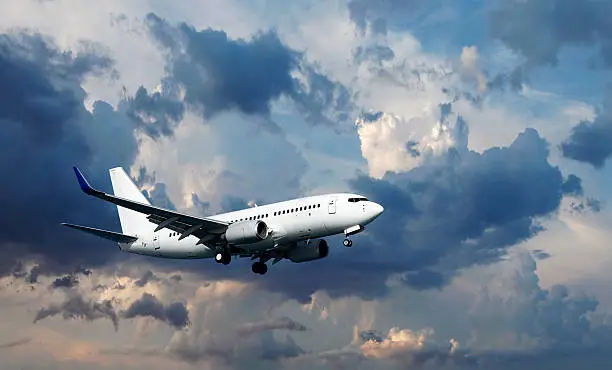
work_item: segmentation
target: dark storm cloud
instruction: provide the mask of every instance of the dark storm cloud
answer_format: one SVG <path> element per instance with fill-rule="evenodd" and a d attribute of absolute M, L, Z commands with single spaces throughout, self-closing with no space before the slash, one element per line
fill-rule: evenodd
<path fill-rule="evenodd" d="M 583 121 L 573 127 L 569 136 L 560 146 L 563 156 L 574 160 L 591 164 L 594 168 L 599 169 L 603 168 L 607 160 L 612 154 L 612 92 L 608 91 L 606 98 L 603 105 L 595 119 L 592 121 Z"/>
<path fill-rule="evenodd" d="M 488 87 L 501 87 L 509 86 L 515 90 L 520 89 L 534 67 L 545 66 L 557 66 L 561 52 L 568 47 L 583 47 L 584 52 L 591 54 L 594 50 L 598 58 L 592 57 L 588 66 L 595 66 L 599 60 L 607 68 L 612 67 L 612 29 L 607 14 L 612 13 L 612 2 L 595 0 L 576 1 L 568 0 L 499 0 L 489 14 L 489 27 L 491 36 L 499 40 L 525 58 L 525 63 L 507 74 L 501 74 L 491 80 Z"/>
<path fill-rule="evenodd" d="M 464 148 L 451 149 L 446 155 L 404 173 L 388 174 L 380 181 L 363 175 L 351 182 L 354 190 L 383 205 L 386 211 L 373 223 L 367 226 L 367 233 L 356 237 L 355 244 L 360 252 L 345 248 L 333 248 L 328 259 L 311 262 L 309 266 L 279 264 L 273 268 L 273 273 L 283 274 L 283 279 L 266 279 L 261 282 L 271 290 L 280 290 L 302 301 L 308 301 L 308 295 L 319 289 L 325 290 L 333 296 L 355 294 L 368 298 L 374 298 L 385 293 L 385 280 L 392 274 L 399 274 L 400 280 L 416 289 L 438 288 L 447 284 L 460 270 L 474 265 L 492 263 L 500 260 L 511 246 L 531 238 L 542 230 L 536 219 L 557 211 L 567 185 L 560 170 L 548 162 L 549 151 L 547 142 L 533 128 L 523 131 L 509 147 L 491 148 L 481 154 Z M 317 270 L 317 274 L 306 274 L 313 268 Z"/>
<path fill-rule="evenodd" d="M 224 111 L 237 110 L 246 114 L 267 117 L 268 129 L 279 130 L 269 119 L 271 103 L 282 96 L 291 97 L 310 123 L 329 123 L 347 119 L 346 110 L 351 109 L 350 93 L 346 88 L 330 79 L 305 62 L 301 53 L 290 48 L 282 43 L 275 31 L 261 32 L 254 35 L 250 40 L 230 39 L 225 32 L 211 29 L 197 30 L 188 24 L 182 23 L 175 27 L 154 14 L 149 14 L 146 18 L 149 31 L 154 38 L 167 53 L 168 64 L 166 68 L 168 73 L 167 82 L 184 90 L 184 103 L 196 111 L 201 111 L 206 119 Z M 298 80 L 291 75 L 295 72 L 301 72 L 309 87 L 302 86 Z"/>
<path fill-rule="evenodd" d="M 91 300 L 86 300 L 83 296 L 76 292 L 70 290 L 65 301 L 59 304 L 52 304 L 39 310 L 36 315 L 33 322 L 35 323 L 46 318 L 61 314 L 65 320 L 72 319 L 84 319 L 87 321 L 92 321 L 104 318 L 111 320 L 116 330 L 118 329 L 119 320 L 110 300 L 105 300 L 100 302 L 96 302 Z"/>
<path fill-rule="evenodd" d="M 248 114 L 269 114 L 270 102 L 284 94 L 292 92 L 294 88 L 294 81 L 290 74 L 298 65 L 299 55 L 283 45 L 275 32 L 260 33 L 250 41 L 228 39 L 226 32 L 209 29 L 199 31 L 186 24 L 181 24 L 175 29 L 160 18 L 153 14 L 148 14 L 147 21 L 151 32 L 162 45 L 172 50 L 171 58 L 178 58 L 170 68 L 172 75 L 186 90 L 185 103 L 205 107 L 204 115 L 210 117 L 221 111 L 237 108 Z M 182 56 L 178 50 L 177 40 L 172 35 L 178 32 L 184 40 L 187 54 Z"/>
<path fill-rule="evenodd" d="M 157 138 L 162 135 L 171 136 L 175 125 L 182 120 L 184 112 L 184 105 L 178 101 L 176 96 L 166 94 L 167 89 L 162 85 L 162 92 L 155 91 L 150 94 L 142 85 L 137 91 L 135 95 L 126 99 L 127 109 L 127 115 L 136 122 L 150 137 Z"/>
<path fill-rule="evenodd" d="M 565 194 L 578 196 L 583 195 L 582 181 L 577 175 L 570 174 L 565 181 L 562 186 L 562 192 Z"/>
<path fill-rule="evenodd" d="M 185 327 L 189 324 L 189 313 L 185 305 L 179 302 L 172 303 L 166 306 L 154 296 L 145 292 L 141 298 L 131 304 L 128 309 L 121 314 L 124 318 L 147 317 L 151 317 L 166 323 L 177 329 L 181 329 Z"/>
<path fill-rule="evenodd" d="M 59 226 L 60 222 L 69 221 L 105 228 L 114 228 L 116 224 L 116 212 L 110 207 L 91 201 L 80 192 L 71 168 L 74 164 L 81 166 L 97 184 L 108 190 L 108 168 L 131 163 L 136 152 L 136 144 L 132 134 L 133 127 L 125 117 L 104 102 L 95 102 L 93 113 L 86 111 L 83 103 L 86 95 L 80 85 L 84 78 L 91 74 L 112 73 L 112 60 L 91 44 L 84 43 L 78 52 L 62 52 L 48 39 L 40 35 L 16 32 L 0 35 L 0 82 L 3 92 L 0 99 L 0 126 L 3 132 L 0 136 L 0 169 L 4 174 L 0 196 L 3 214 L 0 231 L 4 253 L 0 268 L 0 273 L 4 273 L 18 261 L 33 256 L 41 260 L 41 267 L 37 272 L 52 268 L 59 271 L 72 271 L 75 265 L 102 263 L 112 256 L 112 245 Z M 114 150 L 108 150 L 111 142 Z"/>
<path fill-rule="evenodd" d="M 562 49 L 569 46 L 597 47 L 603 60 L 607 66 L 612 66 L 612 24 L 610 24 L 608 15 L 612 13 L 612 2 L 608 1 L 592 0 L 576 1 L 568 0 L 500 0 L 490 15 L 490 31 L 492 36 L 502 41 L 511 48 L 521 54 L 526 58 L 528 66 L 548 65 L 555 66 L 558 62 L 558 56 Z"/>
<path fill-rule="evenodd" d="M 557 66 L 559 55 L 565 47 L 580 47 L 596 49 L 605 68 L 612 68 L 612 26 L 607 15 L 612 13 L 612 2 L 595 0 L 577 1 L 565 0 L 561 1 L 547 0 L 539 1 L 529 0 L 525 1 L 503 0 L 490 14 L 491 35 L 504 42 L 507 46 L 521 54 L 526 60 L 525 65 L 519 67 L 507 77 L 500 77 L 492 81 L 492 86 L 498 86 L 510 81 L 513 86 L 519 87 L 531 68 L 539 66 Z M 602 168 L 612 153 L 612 116 L 610 112 L 610 100 L 609 95 L 604 102 L 603 108 L 593 122 L 579 122 L 572 130 L 570 135 L 561 145 L 562 154 L 567 158 L 587 163 L 598 169 Z"/>

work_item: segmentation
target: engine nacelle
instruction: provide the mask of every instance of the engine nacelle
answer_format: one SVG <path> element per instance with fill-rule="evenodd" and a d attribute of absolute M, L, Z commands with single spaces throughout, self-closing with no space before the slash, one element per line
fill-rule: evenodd
<path fill-rule="evenodd" d="M 237 222 L 229 225 L 225 233 L 225 238 L 229 244 L 238 245 L 253 244 L 265 240 L 268 236 L 268 232 L 269 230 L 267 225 L 264 221 L 258 220 L 248 220 L 246 221 Z"/>
<path fill-rule="evenodd" d="M 303 243 L 299 243 L 295 248 L 288 250 L 285 257 L 295 263 L 306 262 L 324 258 L 328 256 L 329 252 L 329 247 L 327 241 L 324 239 L 312 240 L 310 244 Z"/>

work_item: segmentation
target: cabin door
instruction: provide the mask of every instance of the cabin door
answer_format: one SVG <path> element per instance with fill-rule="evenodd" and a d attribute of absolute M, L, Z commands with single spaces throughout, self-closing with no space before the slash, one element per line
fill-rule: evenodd
<path fill-rule="evenodd" d="M 328 213 L 330 214 L 334 214 L 336 213 L 336 209 L 337 197 L 331 197 L 328 202 Z"/>

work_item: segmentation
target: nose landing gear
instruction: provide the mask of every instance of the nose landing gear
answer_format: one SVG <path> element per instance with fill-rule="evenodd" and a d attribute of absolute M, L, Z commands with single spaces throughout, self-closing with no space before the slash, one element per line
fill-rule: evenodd
<path fill-rule="evenodd" d="M 343 244 L 346 247 L 350 247 L 352 246 L 352 242 L 348 237 L 344 239 Z"/>

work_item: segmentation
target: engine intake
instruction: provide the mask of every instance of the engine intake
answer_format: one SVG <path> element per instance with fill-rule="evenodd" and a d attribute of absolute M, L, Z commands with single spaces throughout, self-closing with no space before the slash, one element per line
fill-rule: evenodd
<path fill-rule="evenodd" d="M 237 222 L 229 225 L 225 233 L 225 238 L 229 244 L 238 245 L 252 244 L 264 240 L 268 237 L 268 232 L 269 230 L 267 225 L 264 221 L 258 220 L 248 220 L 246 221 Z"/>
<path fill-rule="evenodd" d="M 303 243 L 298 244 L 297 246 L 289 250 L 286 254 L 286 258 L 290 260 L 295 263 L 307 262 L 324 258 L 328 256 L 329 252 L 329 247 L 327 241 L 324 239 L 320 239 L 313 241 L 309 244 Z"/>

